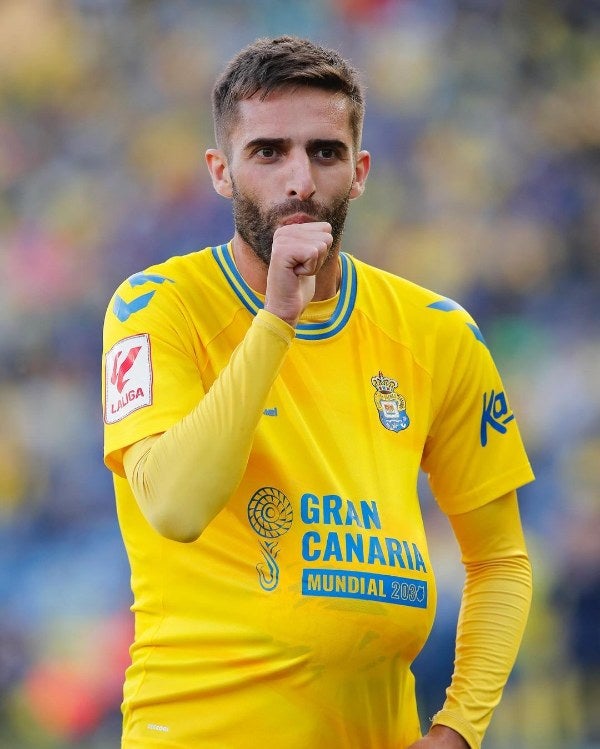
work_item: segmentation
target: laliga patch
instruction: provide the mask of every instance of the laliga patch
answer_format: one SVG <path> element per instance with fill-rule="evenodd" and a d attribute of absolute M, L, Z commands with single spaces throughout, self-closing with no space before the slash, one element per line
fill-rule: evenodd
<path fill-rule="evenodd" d="M 104 418 L 107 425 L 117 422 L 139 409 L 152 404 L 152 368 L 149 335 L 145 334 L 139 334 L 121 340 L 110 349 L 106 355 L 105 362 L 105 411 Z"/>

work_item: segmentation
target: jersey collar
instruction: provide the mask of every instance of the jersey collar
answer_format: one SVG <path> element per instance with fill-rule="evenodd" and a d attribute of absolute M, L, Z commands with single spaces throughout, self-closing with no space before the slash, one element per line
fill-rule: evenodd
<path fill-rule="evenodd" d="M 354 308 L 356 298 L 357 284 L 356 269 L 349 255 L 340 252 L 341 277 L 338 301 L 332 314 L 328 320 L 317 322 L 300 322 L 296 327 L 296 337 L 303 340 L 319 340 L 329 338 L 335 335 L 346 325 Z M 245 281 L 239 272 L 234 261 L 230 244 L 223 244 L 210 249 L 227 282 L 241 302 L 252 315 L 256 315 L 264 306 L 262 299 L 255 293 Z"/>

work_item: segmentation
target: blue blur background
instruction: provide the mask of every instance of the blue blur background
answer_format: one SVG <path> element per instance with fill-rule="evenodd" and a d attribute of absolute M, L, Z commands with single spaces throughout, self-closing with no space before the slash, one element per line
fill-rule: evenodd
<path fill-rule="evenodd" d="M 498 362 L 538 478 L 519 493 L 535 577 L 534 605 L 519 660 L 483 745 L 489 749 L 600 747 L 600 219 L 600 2 L 593 0 L 220 0 L 1 0 L 0 17 L 0 748 L 107 749 L 119 744 L 121 686 L 132 633 L 128 568 L 116 523 L 111 477 L 103 465 L 100 396 L 101 323 L 109 297 L 122 278 L 166 257 L 228 240 L 233 232 L 229 203 L 214 194 L 204 166 L 203 151 L 213 144 L 209 89 L 226 60 L 254 37 L 293 32 L 337 48 L 364 72 L 369 98 L 363 143 L 375 160 L 365 196 L 353 204 L 343 248 L 364 259 L 456 299 L 475 316 Z M 462 578 L 457 547 L 423 482 L 425 514 L 441 592 L 435 629 L 416 665 L 423 726 L 441 703 L 452 666 L 453 637 Z"/>

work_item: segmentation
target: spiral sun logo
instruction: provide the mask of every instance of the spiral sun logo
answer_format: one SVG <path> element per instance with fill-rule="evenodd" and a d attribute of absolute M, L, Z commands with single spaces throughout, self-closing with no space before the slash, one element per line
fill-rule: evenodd
<path fill-rule="evenodd" d="M 258 573 L 260 586 L 267 591 L 272 591 L 277 587 L 279 580 L 279 566 L 275 560 L 279 552 L 276 540 L 289 531 L 293 522 L 293 508 L 285 494 L 275 487 L 263 487 L 254 494 L 248 505 L 248 520 L 254 531 L 261 537 L 260 546 L 265 562 L 257 564 L 256 568 Z"/>

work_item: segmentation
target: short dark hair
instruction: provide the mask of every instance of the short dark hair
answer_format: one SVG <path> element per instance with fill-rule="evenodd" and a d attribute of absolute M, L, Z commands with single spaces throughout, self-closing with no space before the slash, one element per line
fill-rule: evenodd
<path fill-rule="evenodd" d="M 283 88 L 303 86 L 317 88 L 345 95 L 350 103 L 350 123 L 355 147 L 359 148 L 365 106 L 364 88 L 357 70 L 335 50 L 327 49 L 308 40 L 290 36 L 282 36 L 275 38 L 260 38 L 240 51 L 228 64 L 216 82 L 212 94 L 213 114 L 216 140 L 219 147 L 226 147 L 228 137 L 236 122 L 238 102 L 250 98 L 260 91 L 260 98 L 264 99 L 272 92 Z"/>

